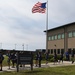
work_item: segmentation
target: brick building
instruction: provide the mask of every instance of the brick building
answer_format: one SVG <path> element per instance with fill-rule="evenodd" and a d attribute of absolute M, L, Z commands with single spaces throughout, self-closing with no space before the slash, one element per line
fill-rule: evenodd
<path fill-rule="evenodd" d="M 54 54 L 54 50 L 57 54 L 61 54 L 61 52 L 66 52 L 68 50 L 71 55 L 71 51 L 73 50 L 75 54 L 75 22 L 72 23 L 66 24 L 67 25 L 62 25 L 62 26 L 51 29 L 48 30 L 48 50 L 51 50 L 49 52 L 51 53 L 49 54 Z M 45 30 L 44 32 L 46 32 Z"/>

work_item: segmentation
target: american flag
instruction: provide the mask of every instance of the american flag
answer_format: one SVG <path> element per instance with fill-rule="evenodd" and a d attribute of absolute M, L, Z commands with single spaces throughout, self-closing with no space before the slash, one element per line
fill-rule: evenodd
<path fill-rule="evenodd" d="M 38 13 L 36 12 L 41 13 L 45 13 L 46 9 L 46 3 L 43 3 L 39 2 L 35 4 L 32 9 L 32 13 Z"/>

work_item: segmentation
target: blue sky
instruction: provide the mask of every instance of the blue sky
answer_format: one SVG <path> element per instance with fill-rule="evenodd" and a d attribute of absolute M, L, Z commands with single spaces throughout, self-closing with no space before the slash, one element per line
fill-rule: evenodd
<path fill-rule="evenodd" d="M 25 49 L 32 50 L 41 49 L 45 48 L 46 36 L 44 32 L 43 32 L 46 28 L 46 13 L 44 14 L 37 13 L 33 14 L 32 11 L 32 6 L 33 8 L 34 4 L 38 2 L 38 0 L 0 0 L 0 50 L 1 48 L 6 49 L 14 49 L 15 47 L 15 43 L 16 45 L 16 49 L 18 49 L 22 50 L 23 48 L 22 44 L 24 43 L 24 49 L 27 50 Z M 49 29 L 57 27 L 68 23 L 75 22 L 75 0 L 48 0 L 48 15 L 49 13 L 48 20 L 48 27 Z M 46 2 L 46 0 L 39 0 L 39 2 Z"/>

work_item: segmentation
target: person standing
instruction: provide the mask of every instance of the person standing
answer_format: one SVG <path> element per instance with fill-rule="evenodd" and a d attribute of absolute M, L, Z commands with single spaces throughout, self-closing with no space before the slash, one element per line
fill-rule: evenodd
<path fill-rule="evenodd" d="M 57 55 L 55 51 L 54 54 L 54 64 L 57 63 Z"/>
<path fill-rule="evenodd" d="M 10 66 L 11 54 L 9 50 L 7 56 L 8 56 L 8 60 L 7 61 L 9 69 L 8 67 L 9 70 L 10 68 Z"/>
<path fill-rule="evenodd" d="M 0 71 L 2 71 L 2 63 L 4 59 L 2 52 L 0 50 L 0 67 L 1 67 Z"/>
<path fill-rule="evenodd" d="M 15 53 L 14 51 L 11 55 L 12 64 L 12 68 L 15 68 L 15 64 L 16 58 Z"/>
<path fill-rule="evenodd" d="M 39 67 L 41 67 L 41 63 L 42 57 L 41 52 L 39 52 Z"/>
<path fill-rule="evenodd" d="M 61 51 L 60 59 L 59 60 L 59 64 L 60 62 L 61 60 L 63 64 L 63 53 Z"/>
<path fill-rule="evenodd" d="M 35 56 L 35 62 L 36 68 L 38 66 L 39 56 L 38 51 Z"/>
<path fill-rule="evenodd" d="M 49 54 L 47 51 L 46 56 L 46 64 L 48 64 Z"/>
<path fill-rule="evenodd" d="M 72 64 L 74 63 L 74 54 L 73 49 L 71 54 Z"/>
<path fill-rule="evenodd" d="M 70 61 L 70 59 L 69 52 L 67 51 L 65 52 L 66 56 L 66 60 L 69 61 Z"/>

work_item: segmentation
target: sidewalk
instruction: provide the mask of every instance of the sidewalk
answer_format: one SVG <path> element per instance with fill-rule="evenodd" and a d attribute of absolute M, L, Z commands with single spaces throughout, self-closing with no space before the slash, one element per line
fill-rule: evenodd
<path fill-rule="evenodd" d="M 41 68 L 54 67 L 64 66 L 75 65 L 75 61 L 72 65 L 72 62 L 70 61 L 63 61 L 63 64 L 62 62 L 54 64 L 54 63 L 42 64 L 41 63 Z M 16 71 L 17 70 L 15 66 L 15 68 L 10 67 L 10 69 L 8 69 L 8 66 L 4 66 L 6 67 L 3 67 L 3 71 Z M 20 67 L 19 69 L 21 70 L 30 69 L 30 65 L 25 65 L 25 67 Z M 34 63 L 33 70 L 34 68 L 38 68 L 40 67 L 35 67 L 35 65 Z"/>
<path fill-rule="evenodd" d="M 48 63 L 47 66 L 51 67 L 55 67 L 64 66 L 75 65 L 75 61 L 72 65 L 72 62 L 70 61 L 63 61 L 63 64 L 62 62 L 58 63 L 58 62 L 54 64 L 55 63 Z"/>

